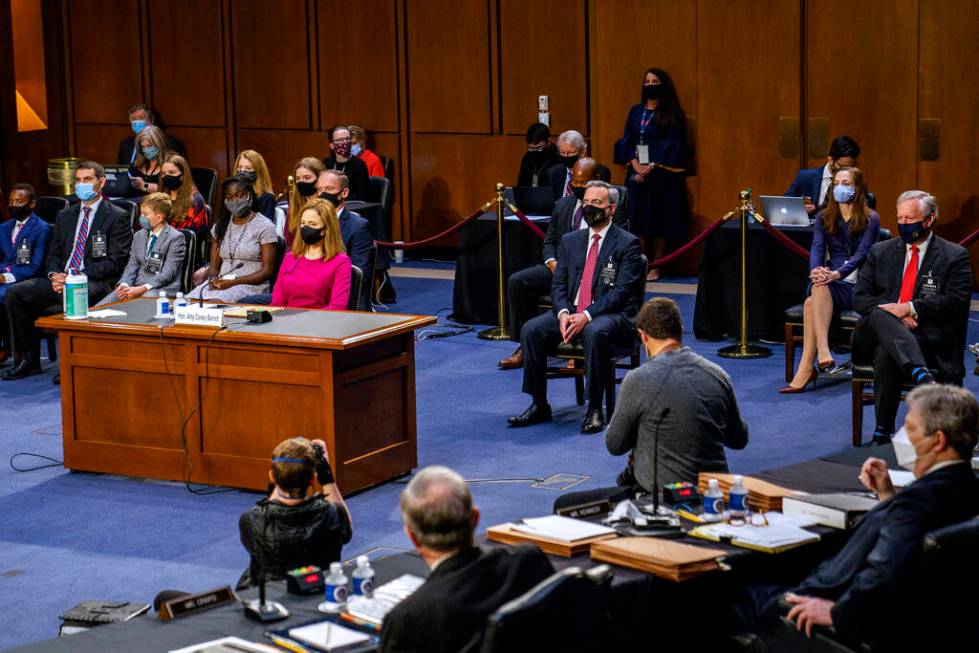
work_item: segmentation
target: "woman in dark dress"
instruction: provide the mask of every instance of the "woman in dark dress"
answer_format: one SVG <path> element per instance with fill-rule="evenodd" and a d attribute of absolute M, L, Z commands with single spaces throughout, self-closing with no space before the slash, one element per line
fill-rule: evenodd
<path fill-rule="evenodd" d="M 813 240 L 810 253 L 810 293 L 804 304 L 804 325 L 803 348 L 799 366 L 790 384 L 779 391 L 784 394 L 802 392 L 810 382 L 814 382 L 819 372 L 831 370 L 836 365 L 828 342 L 829 328 L 834 315 L 851 307 L 853 290 L 860 270 L 870 249 L 878 241 L 881 217 L 866 204 L 867 189 L 862 172 L 856 168 L 841 168 L 835 175 L 828 191 L 826 208 L 815 215 Z"/>
<path fill-rule="evenodd" d="M 672 80 L 667 72 L 652 67 L 643 75 L 642 102 L 631 107 L 626 121 L 623 137 L 616 143 L 615 162 L 626 165 L 626 182 L 631 210 L 630 230 L 640 237 L 644 251 L 651 261 L 662 257 L 667 240 L 680 241 L 686 234 L 689 218 L 689 207 L 684 173 L 687 166 L 687 146 L 685 117 Z M 650 269 L 647 280 L 659 279 L 659 269 Z"/>

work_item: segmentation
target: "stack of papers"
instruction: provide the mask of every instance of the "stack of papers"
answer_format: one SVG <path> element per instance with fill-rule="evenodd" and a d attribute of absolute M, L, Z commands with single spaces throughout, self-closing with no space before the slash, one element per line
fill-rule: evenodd
<path fill-rule="evenodd" d="M 770 553 L 778 553 L 799 546 L 819 541 L 820 536 L 792 523 L 788 519 L 778 521 L 770 521 L 768 526 L 755 526 L 747 525 L 735 526 L 725 523 L 720 523 L 696 527 L 690 531 L 690 535 L 713 541 L 729 540 L 732 545 Z"/>
<path fill-rule="evenodd" d="M 288 630 L 289 637 L 307 646 L 312 647 L 316 650 L 332 653 L 338 653 L 359 647 L 371 641 L 371 636 L 367 634 L 353 630 L 329 621 L 324 621 Z"/>
<path fill-rule="evenodd" d="M 680 543 L 676 541 L 645 537 L 628 537 L 596 543 L 591 546 L 591 558 L 597 560 L 635 569 L 677 582 L 708 572 L 715 571 L 719 568 L 717 560 L 727 554 L 721 550 Z"/>
<path fill-rule="evenodd" d="M 406 574 L 375 588 L 372 597 L 356 596 L 348 601 L 345 611 L 350 615 L 369 624 L 380 627 L 385 616 L 397 605 L 413 593 L 424 583 L 424 579 L 410 574 Z"/>
<path fill-rule="evenodd" d="M 603 525 L 556 515 L 544 517 L 524 519 L 517 522 L 490 527 L 486 532 L 489 540 L 510 544 L 522 542 L 530 542 L 536 544 L 547 553 L 566 557 L 570 557 L 587 552 L 590 545 L 595 542 L 618 537 L 615 530 Z"/>
<path fill-rule="evenodd" d="M 751 510 L 758 512 L 781 511 L 783 497 L 801 494 L 805 494 L 761 480 L 745 476 L 744 484 L 748 492 L 748 505 Z M 709 472 L 701 472 L 698 476 L 698 490 L 702 495 L 708 490 L 708 481 L 716 478 L 727 502 L 728 493 L 733 481 L 733 474 Z"/>

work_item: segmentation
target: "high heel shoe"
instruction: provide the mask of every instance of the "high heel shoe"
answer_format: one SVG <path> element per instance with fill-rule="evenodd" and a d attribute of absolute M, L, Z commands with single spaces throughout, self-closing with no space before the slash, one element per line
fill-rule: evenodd
<path fill-rule="evenodd" d="M 815 389 L 815 384 L 818 374 L 817 370 L 814 368 L 810 370 L 809 376 L 804 382 L 803 386 L 799 387 L 792 386 L 791 384 L 784 387 L 779 390 L 779 393 L 784 394 L 795 394 L 804 392 L 809 384 L 812 383 Z"/>
<path fill-rule="evenodd" d="M 818 361 L 817 366 L 817 370 L 822 373 L 828 372 L 833 369 L 836 365 L 835 360 L 832 358 L 826 361 Z"/>

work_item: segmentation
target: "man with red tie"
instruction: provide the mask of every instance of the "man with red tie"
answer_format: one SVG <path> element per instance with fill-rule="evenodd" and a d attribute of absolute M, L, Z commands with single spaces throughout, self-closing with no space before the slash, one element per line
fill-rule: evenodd
<path fill-rule="evenodd" d="M 549 421 L 551 413 L 546 394 L 546 360 L 560 342 L 570 343 L 581 339 L 585 356 L 585 378 L 589 403 L 581 432 L 594 433 L 605 428 L 601 405 L 605 381 L 610 375 L 611 349 L 618 344 L 626 345 L 636 339 L 635 324 L 640 286 L 644 281 L 644 269 L 638 237 L 611 223 L 619 199 L 617 189 L 603 181 L 589 181 L 582 200 L 583 218 L 589 228 L 570 231 L 560 239 L 551 290 L 554 309 L 527 322 L 522 330 L 521 343 L 524 353 L 523 391 L 532 396 L 533 402 L 524 413 L 507 419 L 511 426 L 518 427 Z"/>
<path fill-rule="evenodd" d="M 12 286 L 6 292 L 6 304 L 10 319 L 14 352 L 18 362 L 0 377 L 5 380 L 20 379 L 40 371 L 40 342 L 33 322 L 49 309 L 61 305 L 66 278 L 70 271 L 83 272 L 88 278 L 89 304 L 93 305 L 114 289 L 128 260 L 133 233 L 128 214 L 100 195 L 105 183 L 104 167 L 93 161 L 82 161 L 75 170 L 75 192 L 80 202 L 60 211 L 57 215 L 46 262 L 47 278 L 28 279 Z"/>
<path fill-rule="evenodd" d="M 853 307 L 862 317 L 855 330 L 853 341 L 853 362 L 873 363 L 876 423 L 873 441 L 882 444 L 888 443 L 893 432 L 903 382 L 922 384 L 936 381 L 961 385 L 964 375 L 963 356 L 971 295 L 972 277 L 971 264 L 967 250 L 932 233 L 938 214 L 937 199 L 925 191 L 912 190 L 901 194 L 896 202 L 899 237 L 873 245 L 859 276 L 853 296 Z"/>

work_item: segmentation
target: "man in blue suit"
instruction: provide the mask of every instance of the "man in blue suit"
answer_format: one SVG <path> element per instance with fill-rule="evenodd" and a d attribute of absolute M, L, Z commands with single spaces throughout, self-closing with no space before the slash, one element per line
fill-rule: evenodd
<path fill-rule="evenodd" d="M 806 211 L 812 216 L 816 211 L 825 206 L 827 192 L 837 171 L 845 167 L 857 167 L 859 154 L 861 150 L 857 142 L 848 136 L 843 135 L 836 138 L 831 143 L 827 162 L 824 166 L 800 170 L 789 189 L 785 192 L 785 196 L 804 197 Z"/>
<path fill-rule="evenodd" d="M 581 430 L 585 433 L 594 433 L 602 430 L 604 423 L 601 406 L 605 383 L 611 373 L 611 350 L 617 344 L 628 344 L 636 339 L 634 320 L 638 311 L 638 293 L 645 274 L 638 237 L 611 223 L 618 201 L 618 191 L 605 181 L 589 181 L 582 200 L 583 218 L 590 228 L 570 231 L 561 238 L 551 290 L 554 309 L 528 321 L 521 332 L 521 343 L 524 353 L 523 391 L 533 397 L 533 403 L 524 413 L 507 419 L 510 426 L 519 427 L 549 421 L 551 412 L 546 395 L 546 359 L 560 342 L 571 343 L 581 338 L 585 355 L 585 377 L 589 401 L 588 410 Z"/>
<path fill-rule="evenodd" d="M 12 218 L 0 226 L 0 363 L 5 362 L 11 352 L 5 304 L 6 290 L 14 283 L 40 276 L 44 263 L 51 234 L 51 227 L 33 212 L 36 202 L 36 194 L 32 185 L 25 183 L 19 183 L 12 186 L 9 198 L 9 211 Z"/>

